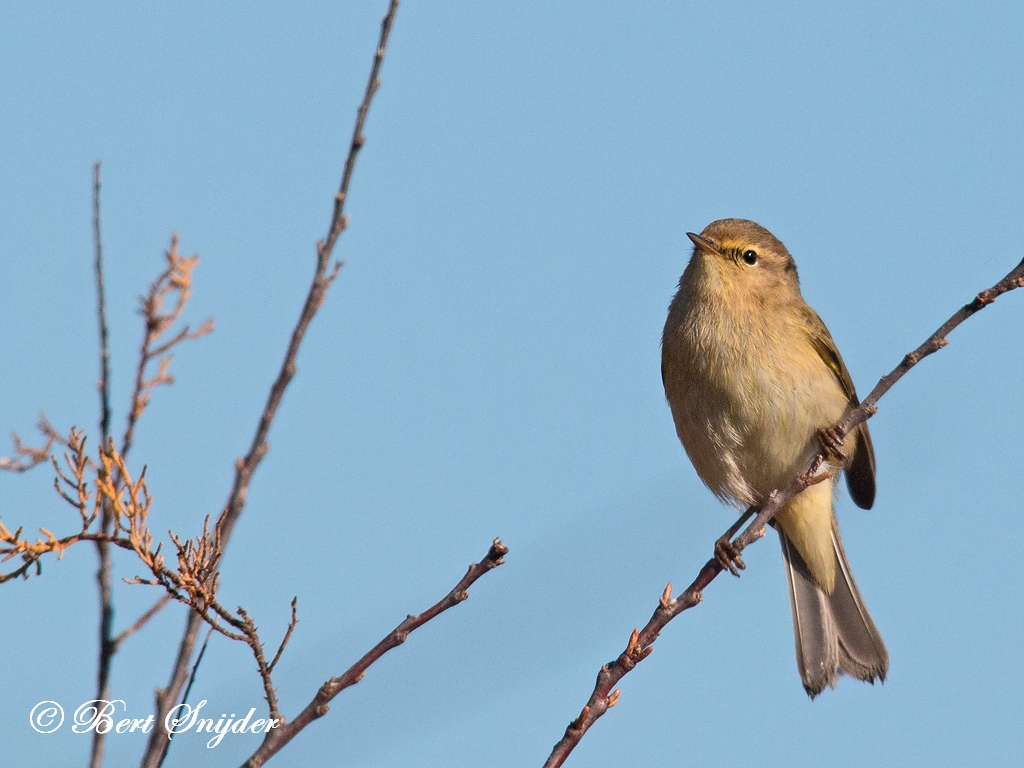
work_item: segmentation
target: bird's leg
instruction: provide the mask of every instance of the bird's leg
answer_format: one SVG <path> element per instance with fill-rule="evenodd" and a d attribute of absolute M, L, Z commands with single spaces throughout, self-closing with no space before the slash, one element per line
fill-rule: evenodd
<path fill-rule="evenodd" d="M 751 507 L 739 517 L 737 521 L 716 541 L 714 549 L 714 558 L 723 569 L 728 571 L 734 576 L 739 577 L 739 570 L 745 569 L 745 564 L 740 556 L 739 552 L 732 543 L 732 538 L 757 510 Z"/>
<path fill-rule="evenodd" d="M 843 465 L 848 464 L 848 458 L 843 446 L 843 439 L 840 437 L 839 432 L 835 427 L 821 428 L 817 433 L 817 439 L 825 455 L 826 459 L 836 459 Z"/>

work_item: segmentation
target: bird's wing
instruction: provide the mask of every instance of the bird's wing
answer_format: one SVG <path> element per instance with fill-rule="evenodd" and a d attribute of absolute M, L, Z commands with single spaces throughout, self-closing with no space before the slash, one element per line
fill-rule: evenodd
<path fill-rule="evenodd" d="M 855 448 L 846 471 L 847 484 L 851 497 L 858 506 L 864 509 L 870 509 L 873 504 L 876 490 L 875 475 L 875 459 L 870 435 L 866 422 L 862 422 L 855 429 Z M 851 407 L 856 407 L 859 403 L 851 376 L 826 326 L 814 310 L 807 306 L 809 341 L 827 367 L 832 371 L 850 403 Z"/>

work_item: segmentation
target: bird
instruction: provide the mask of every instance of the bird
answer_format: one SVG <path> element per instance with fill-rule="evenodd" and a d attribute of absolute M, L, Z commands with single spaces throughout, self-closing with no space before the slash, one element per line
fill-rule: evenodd
<path fill-rule="evenodd" d="M 670 305 L 662 337 L 662 380 L 677 434 L 700 479 L 720 500 L 739 509 L 760 509 L 773 491 L 789 485 L 823 447 L 827 458 L 821 472 L 844 473 L 850 495 L 859 508 L 870 509 L 876 493 L 874 450 L 866 423 L 861 423 L 841 441 L 832 428 L 859 404 L 852 378 L 825 324 L 802 297 L 795 261 L 782 242 L 760 224 L 744 219 L 727 218 L 712 222 L 700 234 L 686 233 L 695 247 Z M 780 537 L 791 605 L 798 672 L 811 700 L 845 674 L 870 683 L 885 680 L 890 665 L 887 649 L 854 580 L 834 513 L 834 480 L 811 484 L 781 508 L 771 523 Z M 735 575 L 745 566 L 726 536 L 716 546 L 716 558 Z"/>

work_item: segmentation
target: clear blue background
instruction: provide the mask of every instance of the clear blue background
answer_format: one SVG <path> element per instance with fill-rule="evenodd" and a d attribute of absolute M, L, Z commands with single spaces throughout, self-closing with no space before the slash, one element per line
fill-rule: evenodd
<path fill-rule="evenodd" d="M 691 249 L 685 235 L 724 215 L 752 218 L 772 229 L 797 257 L 805 296 L 827 322 L 862 393 L 959 306 L 1007 272 L 1024 254 L 1024 144 L 1021 140 L 1024 14 L 1014 3 L 548 3 L 407 3 L 400 9 L 350 196 L 351 225 L 336 251 L 347 263 L 309 334 L 224 566 L 222 600 L 251 610 L 269 647 L 277 645 L 297 593 L 301 622 L 275 677 L 289 717 L 408 613 L 427 608 L 500 536 L 512 549 L 506 565 L 476 584 L 468 601 L 417 632 L 273 760 L 277 766 L 538 766 L 588 697 L 598 670 L 648 618 L 665 583 L 688 584 L 732 517 L 698 481 L 675 437 L 659 378 L 659 339 L 666 308 Z M 385 7 L 383 3 L 8 3 L 0 14 L 0 427 L 28 435 L 40 409 L 63 431 L 75 424 L 97 435 L 97 364 L 90 226 L 91 163 L 101 158 L 117 434 L 121 432 L 141 332 L 135 300 L 157 273 L 172 230 L 200 260 L 189 320 L 217 317 L 214 335 L 178 349 L 172 368 L 178 383 L 155 393 L 130 460 L 148 467 L 155 530 L 192 535 L 227 499 L 234 460 L 245 452 L 310 279 Z M 1001 766 L 1024 761 L 1021 538 L 1024 295 L 1010 294 L 953 334 L 950 346 L 901 381 L 871 423 L 879 464 L 878 502 L 865 513 L 841 496 L 838 511 L 855 573 L 892 654 L 890 680 L 874 687 L 848 680 L 810 703 L 798 683 L 784 578 L 774 534 L 748 551 L 744 578 L 716 580 L 701 606 L 670 625 L 650 657 L 623 681 L 620 702 L 585 738 L 568 765 Z M 30 731 L 27 712 L 42 698 L 73 708 L 93 696 L 97 617 L 94 548 L 78 546 L 36 578 L 0 587 L 0 736 L 9 765 L 84 765 L 88 737 Z M 113 692 L 136 718 L 153 712 L 153 689 L 165 684 L 185 611 L 172 606 L 126 644 L 113 669 Z M 248 649 L 215 637 L 192 694 L 220 714 L 264 706 Z M 76 516 L 53 494 L 49 468 L 0 479 L 0 515 L 7 526 L 72 531 Z M 198 737 L 180 737 L 166 765 L 238 765 L 259 738 L 230 736 L 211 754 Z M 156 599 L 154 589 L 116 584 L 118 630 Z M 108 765 L 132 765 L 144 744 L 139 735 L 110 737 Z M 116 575 L 131 578 L 140 567 L 119 553 Z"/>

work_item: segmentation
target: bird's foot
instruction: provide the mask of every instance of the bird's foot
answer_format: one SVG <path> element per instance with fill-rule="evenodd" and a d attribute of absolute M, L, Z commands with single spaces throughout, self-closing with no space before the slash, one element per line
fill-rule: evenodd
<path fill-rule="evenodd" d="M 714 557 L 718 564 L 733 575 L 739 577 L 739 570 L 744 570 L 746 566 L 741 557 L 739 551 L 732 543 L 728 536 L 724 536 L 716 541 L 714 549 Z"/>
<path fill-rule="evenodd" d="M 819 443 L 825 455 L 826 459 L 833 459 L 844 465 L 848 462 L 848 457 L 843 446 L 843 439 L 835 427 L 829 427 L 818 430 L 817 437 Z"/>

